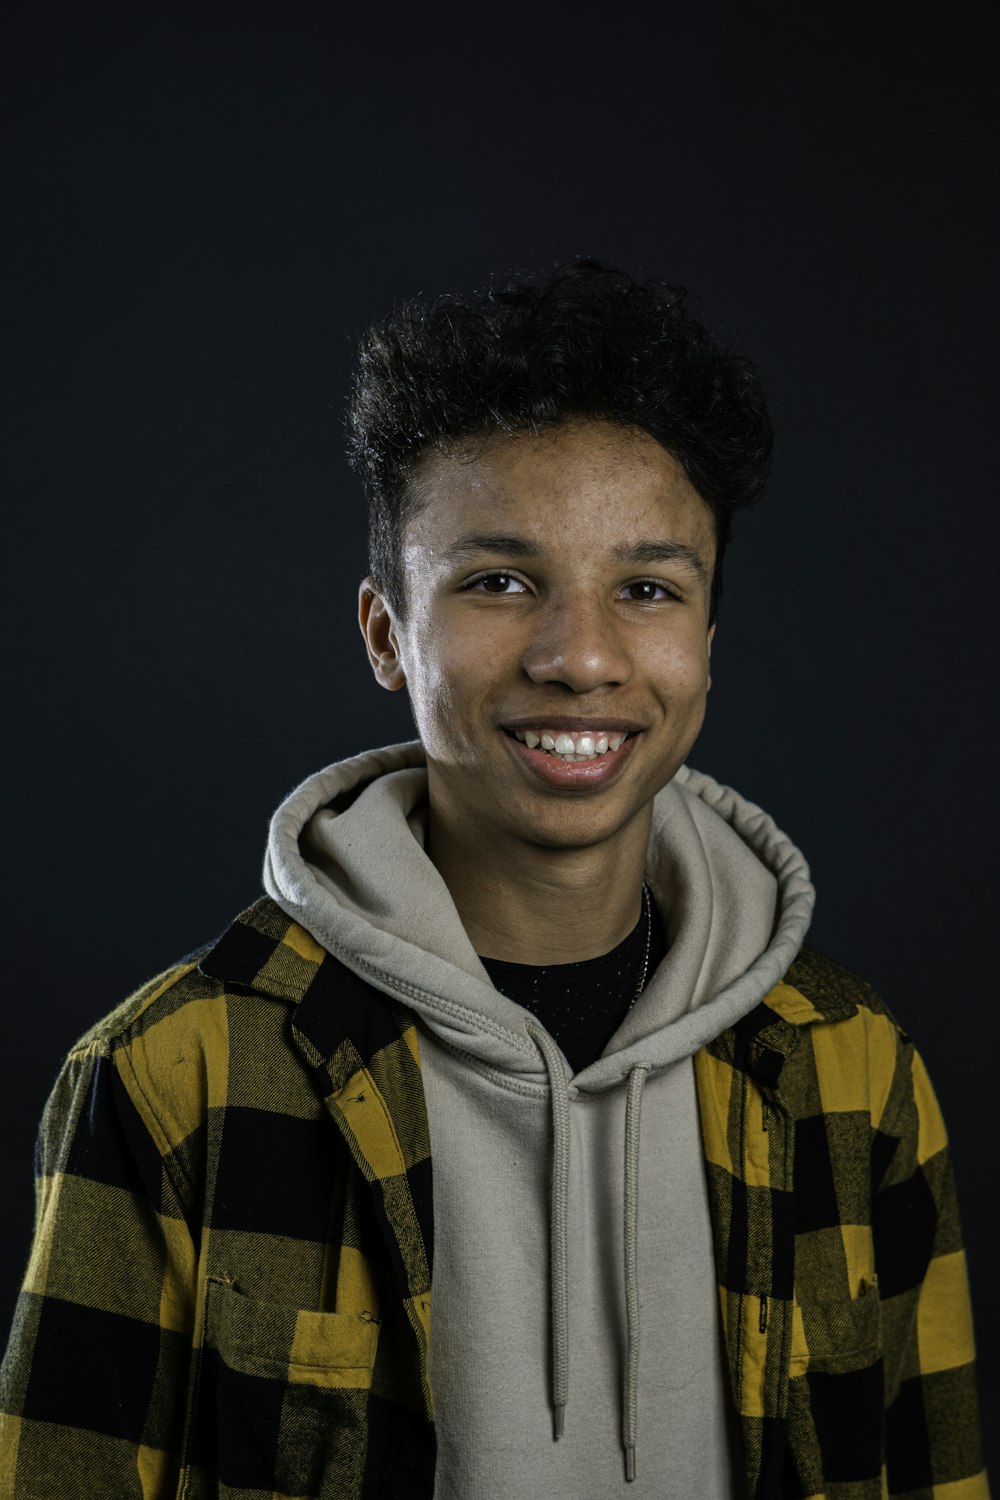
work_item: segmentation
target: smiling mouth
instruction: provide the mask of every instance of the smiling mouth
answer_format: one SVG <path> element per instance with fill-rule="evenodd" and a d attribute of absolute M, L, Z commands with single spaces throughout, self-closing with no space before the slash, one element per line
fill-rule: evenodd
<path fill-rule="evenodd" d="M 563 730 L 546 729 L 539 725 L 536 729 L 506 730 L 507 734 L 521 742 L 530 750 L 541 750 L 554 759 L 570 763 L 583 763 L 596 760 L 600 756 L 617 753 L 632 735 L 618 730 L 599 730 L 576 733 Z"/>

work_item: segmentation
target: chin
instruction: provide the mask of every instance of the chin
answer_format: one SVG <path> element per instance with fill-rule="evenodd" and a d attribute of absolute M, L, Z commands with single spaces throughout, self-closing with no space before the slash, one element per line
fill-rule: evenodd
<path fill-rule="evenodd" d="M 542 818 L 522 825 L 516 831 L 520 838 L 541 848 L 556 850 L 580 849 L 598 846 L 622 831 L 643 809 L 635 809 L 627 814 L 605 818 L 595 817 L 591 808 L 581 808 L 575 816 Z"/>

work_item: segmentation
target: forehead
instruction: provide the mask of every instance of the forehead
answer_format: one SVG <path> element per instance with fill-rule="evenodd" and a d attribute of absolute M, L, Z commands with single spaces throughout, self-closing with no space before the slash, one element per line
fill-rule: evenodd
<path fill-rule="evenodd" d="M 667 535 L 699 547 L 710 566 L 714 549 L 714 519 L 710 508 L 696 491 L 676 458 L 645 432 L 595 420 L 564 425 L 549 432 L 514 436 L 498 435 L 459 446 L 452 453 L 431 452 L 424 457 L 410 481 L 418 509 L 406 530 L 405 551 L 440 555 L 466 533 L 510 530 L 531 538 L 542 551 L 558 547 L 579 550 L 619 549 L 636 536 Z"/>

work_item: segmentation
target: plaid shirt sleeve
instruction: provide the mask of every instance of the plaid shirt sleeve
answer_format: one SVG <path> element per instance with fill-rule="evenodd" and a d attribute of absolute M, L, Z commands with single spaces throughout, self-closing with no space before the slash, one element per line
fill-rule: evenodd
<path fill-rule="evenodd" d="M 904 1034 L 897 1032 L 901 1061 L 874 1141 L 875 1171 L 872 1218 L 882 1324 L 886 1406 L 885 1457 L 889 1494 L 903 1496 L 916 1494 L 960 1500 L 987 1500 L 988 1490 L 983 1464 L 970 1297 L 952 1165 L 944 1122 L 922 1058 Z"/>
<path fill-rule="evenodd" d="M 40 1128 L 36 1160 L 36 1222 L 34 1242 L 0 1379 L 0 1493 L 15 1500 L 64 1500 L 101 1495 L 157 1500 L 177 1493 L 183 1403 L 192 1345 L 194 1243 L 183 1205 L 161 1153 L 132 1101 L 109 1045 L 95 1035 L 70 1054 L 48 1102 Z"/>

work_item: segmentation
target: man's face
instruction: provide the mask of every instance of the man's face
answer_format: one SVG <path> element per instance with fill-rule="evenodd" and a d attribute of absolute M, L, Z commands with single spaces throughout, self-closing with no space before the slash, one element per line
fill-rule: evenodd
<path fill-rule="evenodd" d="M 463 841 L 481 840 L 484 863 L 515 844 L 567 849 L 598 844 L 649 815 L 651 799 L 683 763 L 704 720 L 712 630 L 708 628 L 709 592 L 715 553 L 713 517 L 676 460 L 648 435 L 599 422 L 580 422 L 539 437 L 495 438 L 473 456 L 428 455 L 416 480 L 426 505 L 407 529 L 404 546 L 408 618 L 400 624 L 380 601 L 362 598 L 362 618 L 376 675 L 386 687 L 406 686 L 427 758 L 432 819 Z"/>

